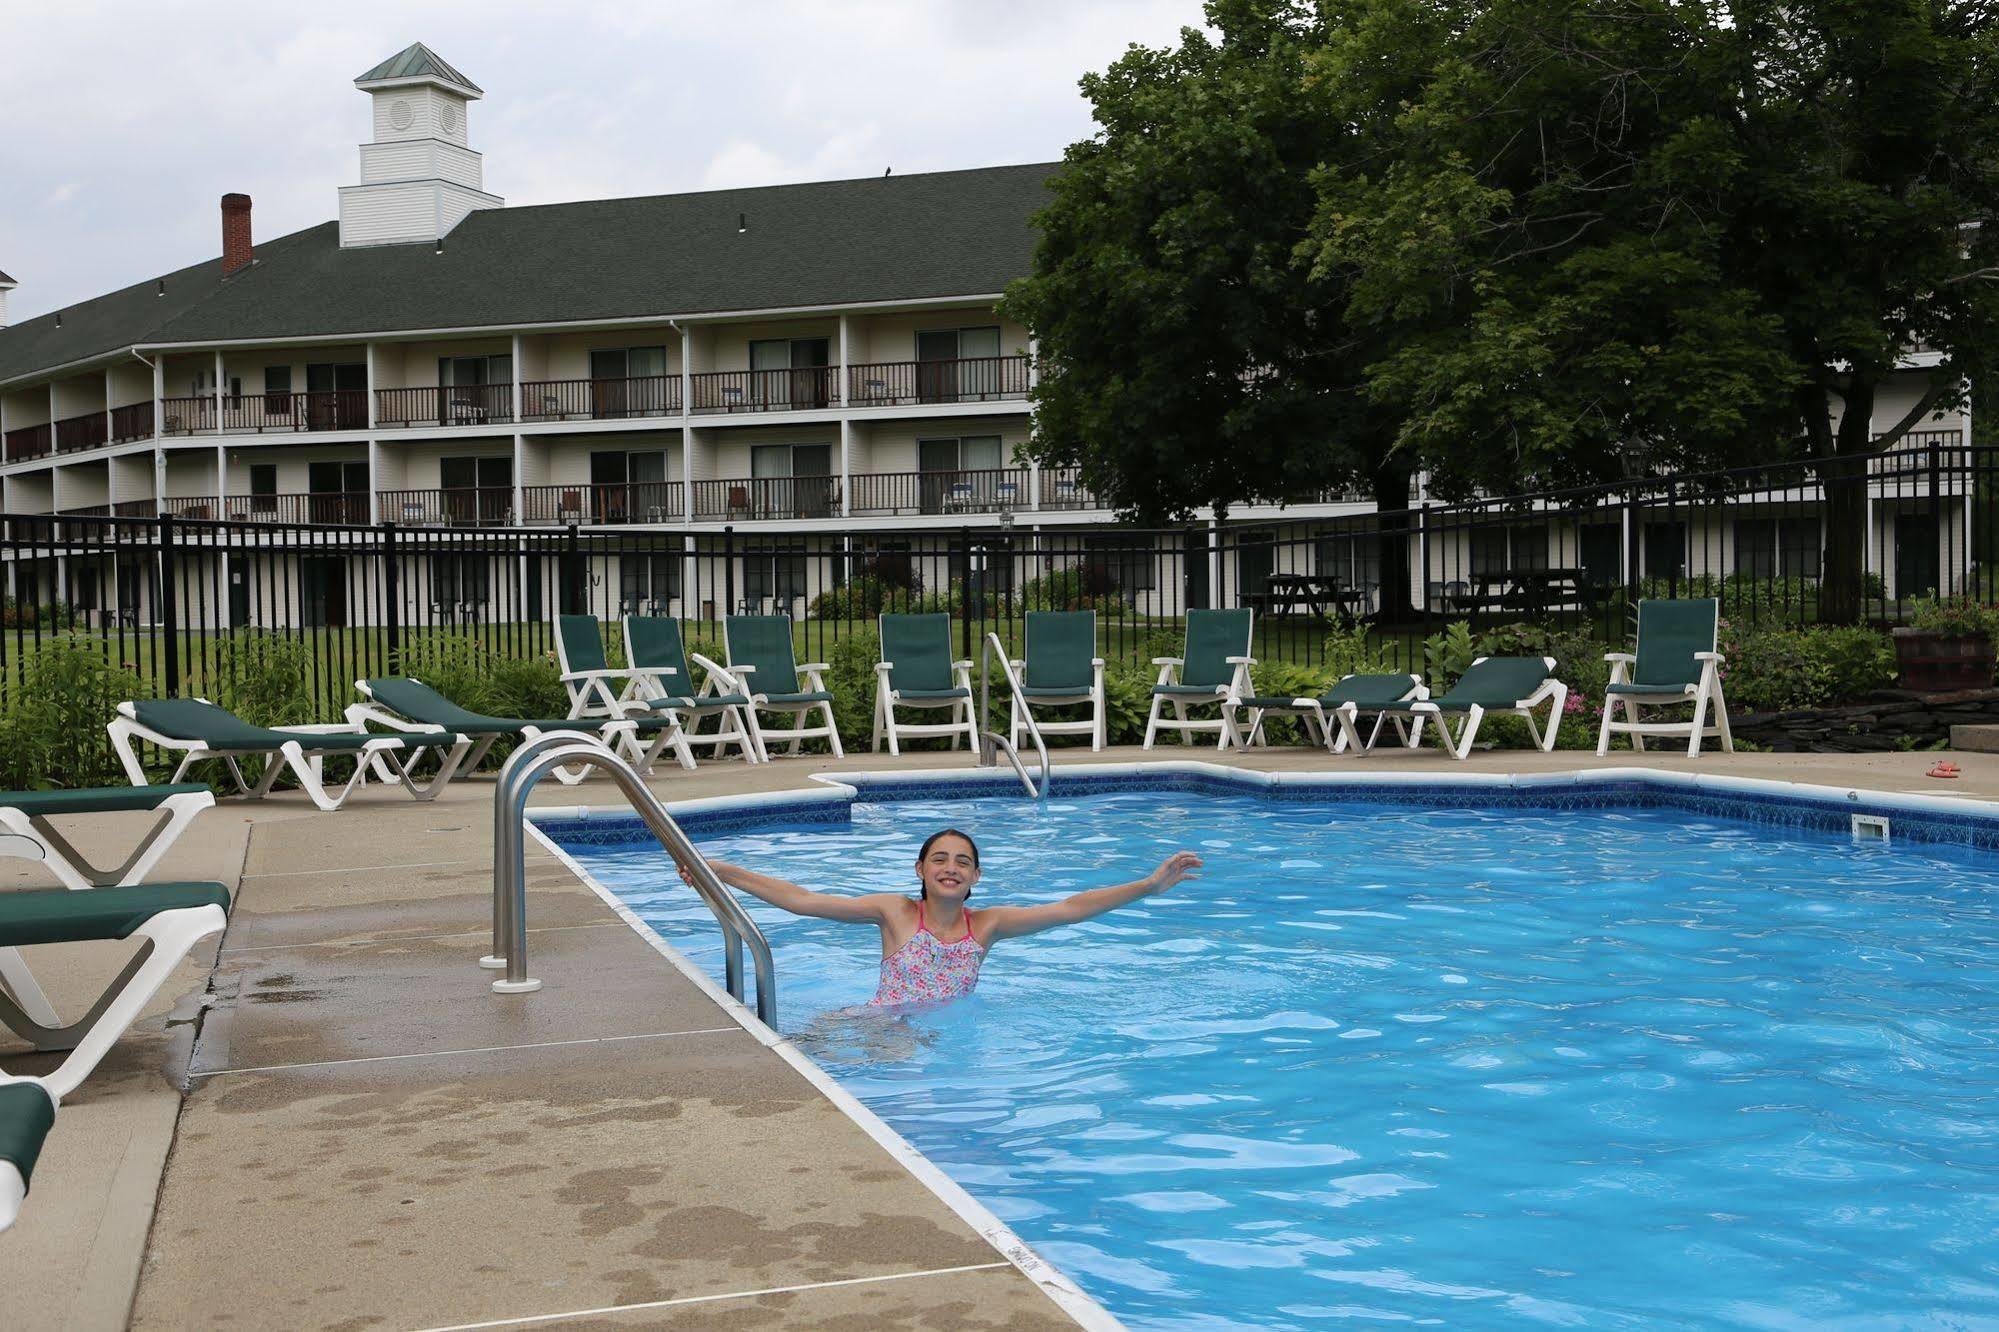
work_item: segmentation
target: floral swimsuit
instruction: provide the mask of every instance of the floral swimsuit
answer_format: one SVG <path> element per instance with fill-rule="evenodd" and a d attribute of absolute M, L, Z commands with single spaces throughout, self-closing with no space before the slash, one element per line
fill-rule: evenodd
<path fill-rule="evenodd" d="M 970 909 L 965 911 L 966 935 L 947 944 L 930 931 L 924 918 L 923 905 L 919 901 L 917 930 L 892 954 L 882 960 L 877 993 L 871 1001 L 871 1007 L 951 1000 L 973 992 L 985 949 L 977 942 Z"/>

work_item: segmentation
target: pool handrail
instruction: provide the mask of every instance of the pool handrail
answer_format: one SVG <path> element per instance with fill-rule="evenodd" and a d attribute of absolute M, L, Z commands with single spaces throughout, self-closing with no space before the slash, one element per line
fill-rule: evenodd
<path fill-rule="evenodd" d="M 980 689 L 978 711 L 980 742 L 974 759 L 978 767 L 996 767 L 996 754 L 1004 751 L 1030 798 L 1046 798 L 1049 789 L 1051 760 L 1043 738 L 1026 701 L 1020 682 L 1014 674 L 1004 645 L 995 632 L 987 632 L 982 645 L 980 663 Z M 1027 772 L 1012 741 L 988 726 L 990 668 L 995 652 L 1010 692 L 1015 713 L 1024 718 L 1026 729 L 1038 752 L 1041 778 L 1038 788 Z"/>
<path fill-rule="evenodd" d="M 726 989 L 739 1002 L 743 1002 L 742 948 L 747 941 L 756 974 L 756 1016 L 768 1026 L 776 1025 L 776 984 L 771 949 L 762 931 L 722 883 L 632 765 L 598 740 L 571 732 L 544 735 L 510 755 L 495 793 L 494 954 L 481 959 L 481 967 L 506 969 L 506 976 L 492 983 L 495 993 L 527 993 L 539 989 L 540 982 L 527 976 L 525 877 L 525 829 L 528 795 L 543 776 L 565 765 L 595 767 L 609 775 L 676 865 L 682 868 L 724 932 Z"/>

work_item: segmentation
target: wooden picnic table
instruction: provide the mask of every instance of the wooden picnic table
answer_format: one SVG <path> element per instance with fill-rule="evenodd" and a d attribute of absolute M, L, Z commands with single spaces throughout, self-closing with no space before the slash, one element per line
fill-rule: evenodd
<path fill-rule="evenodd" d="M 1579 567 L 1561 566 L 1513 570 L 1476 576 L 1467 591 L 1443 593 L 1445 606 L 1455 611 L 1471 613 L 1487 610 L 1507 610 L 1538 614 L 1571 600 L 1587 605 L 1594 593 L 1587 570 Z"/>
<path fill-rule="evenodd" d="M 1344 579 L 1333 576 L 1295 574 L 1271 574 L 1266 576 L 1264 592 L 1249 595 L 1246 599 L 1272 617 L 1306 616 L 1322 621 L 1329 619 L 1333 612 L 1356 617 L 1367 599 L 1365 591 L 1350 585 Z"/>

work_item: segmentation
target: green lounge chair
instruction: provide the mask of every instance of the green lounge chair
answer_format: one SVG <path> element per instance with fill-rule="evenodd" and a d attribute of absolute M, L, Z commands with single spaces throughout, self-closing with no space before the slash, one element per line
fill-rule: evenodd
<path fill-rule="evenodd" d="M 744 694 L 752 701 L 745 713 L 758 752 L 769 758 L 769 740 L 789 740 L 788 754 L 800 755 L 805 738 L 826 737 L 835 758 L 844 756 L 831 705 L 833 696 L 824 688 L 825 663 L 796 664 L 793 648 L 791 618 L 787 615 L 746 615 L 724 617 L 724 639 L 728 679 L 719 683 L 727 692 Z M 767 729 L 760 719 L 764 712 L 789 717 L 789 729 Z M 816 710 L 824 717 L 822 726 L 806 726 L 806 718 Z"/>
<path fill-rule="evenodd" d="M 369 701 L 346 708 L 348 722 L 363 727 L 373 724 L 404 732 L 444 729 L 468 736 L 475 743 L 461 766 L 469 774 L 499 739 L 526 741 L 553 731 L 572 732 L 599 739 L 634 760 L 644 771 L 665 748 L 673 747 L 683 767 L 694 767 L 677 719 L 671 714 L 648 718 L 521 719 L 476 713 L 457 705 L 428 684 L 414 677 L 388 677 L 356 681 L 356 689 Z M 571 785 L 588 775 L 587 767 L 556 768 L 557 779 Z"/>
<path fill-rule="evenodd" d="M 54 1122 L 56 1107 L 54 1096 L 36 1078 L 15 1078 L 0 1070 L 0 1232 L 7 1230 L 18 1218 L 40 1150 Z"/>
<path fill-rule="evenodd" d="M 1017 750 L 1024 725 L 1043 734 L 1088 734 L 1093 753 L 1104 749 L 1107 739 L 1104 660 L 1097 655 L 1096 612 L 1090 611 L 1031 611 L 1026 613 L 1024 656 L 1011 664 L 1021 683 L 1020 698 L 1013 700 L 1010 737 Z M 1045 721 L 1034 715 L 1035 708 L 1075 705 L 1088 705 L 1089 716 L 1079 721 Z"/>
<path fill-rule="evenodd" d="M 1169 729 L 1181 731 L 1183 743 L 1192 744 L 1192 732 L 1216 731 L 1219 750 L 1244 743 L 1226 703 L 1231 699 L 1255 694 L 1250 673 L 1256 661 L 1249 655 L 1253 628 L 1253 613 L 1250 609 L 1187 611 L 1184 657 L 1153 659 L 1161 671 L 1152 691 L 1152 703 L 1142 748 L 1152 749 L 1157 731 Z M 1189 720 L 1187 710 L 1192 705 L 1214 703 L 1220 713 L 1216 720 Z M 1162 712 L 1170 706 L 1175 719 L 1166 721 Z"/>
<path fill-rule="evenodd" d="M 1718 651 L 1719 602 L 1713 598 L 1639 601 L 1636 654 L 1605 654 L 1612 671 L 1605 698 L 1597 754 L 1607 755 L 1612 733 L 1629 733 L 1634 750 L 1643 753 L 1645 735 L 1688 737 L 1688 757 L 1698 756 L 1705 736 L 1718 736 L 1724 752 L 1734 752 L 1720 675 L 1725 656 Z M 1694 715 L 1686 722 L 1640 723 L 1639 706 L 1679 705 L 1692 702 Z M 1626 720 L 1613 720 L 1621 704 Z"/>
<path fill-rule="evenodd" d="M 1224 705 L 1232 712 L 1247 709 L 1251 715 L 1246 730 L 1238 717 L 1236 727 L 1250 746 L 1264 743 L 1262 731 L 1267 714 L 1300 716 L 1309 737 L 1336 754 L 1348 750 L 1361 755 L 1374 748 L 1384 723 L 1393 722 L 1404 744 L 1410 744 L 1411 724 L 1420 729 L 1421 719 L 1399 709 L 1429 696 L 1418 675 L 1403 673 L 1344 675 L 1318 697 L 1255 696 L 1235 699 Z M 1374 725 L 1363 743 L 1355 724 L 1362 711 L 1374 713 Z"/>
<path fill-rule="evenodd" d="M 0 1230 L 13 1222 L 57 1106 L 89 1075 L 197 943 L 223 930 L 230 895 L 217 883 L 162 883 L 74 890 L 65 888 L 0 893 L 0 1021 L 42 1051 L 70 1051 L 51 1073 L 35 1078 L 15 1078 L 0 1072 Z M 57 1015 L 19 955 L 22 948 L 70 943 L 138 939 L 138 951 L 79 1021 L 65 1024 Z"/>
<path fill-rule="evenodd" d="M 253 726 L 204 698 L 124 701 L 106 730 L 134 787 L 148 784 L 135 744 L 142 741 L 185 754 L 172 778 L 177 783 L 195 763 L 218 759 L 228 768 L 240 792 L 255 799 L 267 795 L 283 772 L 289 770 L 317 808 L 336 811 L 373 769 L 400 783 L 415 799 L 430 800 L 442 791 L 470 748 L 471 740 L 450 731 L 426 731 L 393 736 L 370 733 L 350 723 L 273 728 Z M 329 792 L 321 767 L 328 756 L 354 759 L 354 772 L 344 786 Z M 265 772 L 254 787 L 245 780 L 238 761 L 246 756 L 266 760 Z M 430 780 L 419 784 L 413 774 L 418 763 L 436 750 L 440 769 Z"/>
<path fill-rule="evenodd" d="M 891 755 L 898 754 L 901 737 L 951 736 L 953 751 L 963 738 L 976 750 L 979 735 L 974 717 L 969 660 L 954 660 L 951 645 L 952 617 L 947 613 L 885 613 L 878 618 L 881 660 L 876 663 L 877 683 L 871 748 L 879 750 L 885 736 Z M 950 721 L 943 723 L 898 723 L 896 708 L 950 711 Z"/>
<path fill-rule="evenodd" d="M 713 746 L 711 757 L 720 759 L 729 745 L 739 746 L 742 757 L 752 763 L 762 761 L 745 715 L 751 702 L 744 693 L 722 689 L 721 682 L 730 678 L 723 668 L 700 654 L 686 653 L 679 621 L 668 616 L 624 616 L 622 630 L 635 696 L 655 709 L 669 709 L 683 719 L 689 744 Z M 707 676 L 698 690 L 694 690 L 689 657 Z M 699 734 L 702 720 L 715 716 L 718 730 L 708 735 Z"/>
<path fill-rule="evenodd" d="M 0 843 L 0 854 L 43 860 L 65 888 L 76 889 L 131 884 L 144 878 L 200 812 L 215 805 L 213 793 L 204 785 L 180 784 L 62 790 L 0 792 Z M 107 870 L 92 863 L 48 820 L 53 817 L 126 812 L 159 814 L 157 820 L 124 862 Z"/>
<path fill-rule="evenodd" d="M 648 709 L 637 701 L 631 671 L 609 666 L 598 621 L 594 615 L 561 615 L 555 618 L 554 635 L 561 680 L 569 695 L 571 719 L 596 717 L 619 718 Z"/>
<path fill-rule="evenodd" d="M 1522 716 L 1535 743 L 1544 751 L 1553 750 L 1569 689 L 1553 677 L 1554 657 L 1494 657 L 1476 659 L 1454 687 L 1439 696 L 1405 705 L 1393 711 L 1406 712 L 1418 719 L 1433 719 L 1441 743 L 1454 758 L 1466 758 L 1485 714 L 1497 712 Z M 1550 704 L 1545 734 L 1537 725 L 1532 711 L 1545 703 Z M 1455 739 L 1445 721 L 1446 714 L 1463 714 L 1464 720 Z M 1411 749 L 1421 744 L 1420 724 L 1406 742 Z"/>

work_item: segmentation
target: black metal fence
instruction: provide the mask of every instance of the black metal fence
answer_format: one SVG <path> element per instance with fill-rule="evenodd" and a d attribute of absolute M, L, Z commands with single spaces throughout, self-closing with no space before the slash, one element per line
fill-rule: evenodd
<path fill-rule="evenodd" d="M 19 686 L 22 660 L 51 635 L 77 635 L 166 695 L 196 691 L 243 630 L 287 636 L 310 644 L 308 692 L 328 718 L 352 700 L 355 679 L 398 671 L 413 651 L 454 636 L 517 659 L 546 655 L 555 612 L 680 617 L 691 644 L 719 644 L 719 619 L 730 613 L 787 613 L 796 622 L 801 660 L 820 660 L 886 608 L 953 613 L 966 657 L 990 630 L 1018 646 L 1024 610 L 1094 607 L 1107 659 L 1143 662 L 1173 640 L 1189 607 L 1255 607 L 1259 659 L 1320 664 L 1332 626 L 1363 621 L 1379 650 L 1420 670 L 1422 639 L 1461 619 L 1477 628 L 1523 621 L 1623 644 L 1639 596 L 1716 595 L 1741 626 L 1817 623 L 1828 572 L 1841 551 L 1861 550 L 1861 616 L 1878 624 L 1903 619 L 1914 599 L 1934 592 L 1991 598 L 1999 451 L 1967 447 L 1955 432 L 1940 432 L 1847 467 L 1842 509 L 1820 464 L 1793 464 L 1698 476 L 1654 477 L 1558 492 L 1311 519 L 1237 520 L 1146 530 L 1021 511 L 980 516 L 979 523 L 873 530 L 799 521 L 693 531 L 677 526 L 519 528 L 467 523 L 352 525 L 90 516 L 5 516 L 0 538 L 8 601 L 0 631 L 0 703 Z"/>

